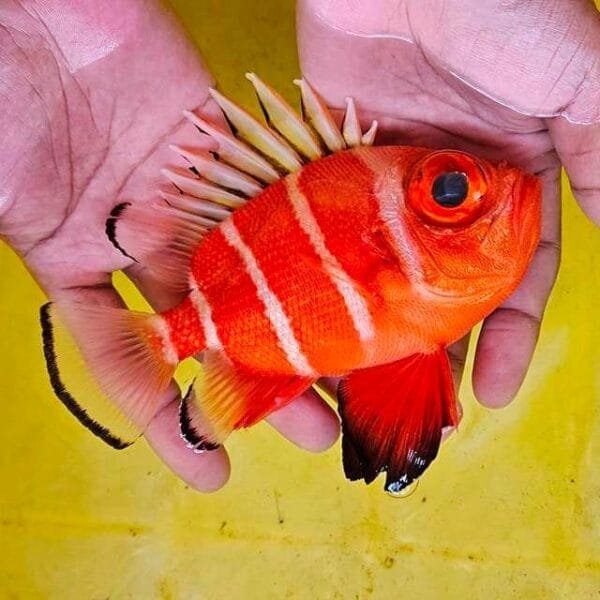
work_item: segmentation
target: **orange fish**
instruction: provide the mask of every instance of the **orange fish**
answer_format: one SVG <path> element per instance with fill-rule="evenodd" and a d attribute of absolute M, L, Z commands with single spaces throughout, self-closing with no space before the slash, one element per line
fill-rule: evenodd
<path fill-rule="evenodd" d="M 187 148 L 175 149 L 190 161 L 190 170 L 166 170 L 175 188 L 151 204 L 119 204 L 106 223 L 107 236 L 120 251 L 142 263 L 167 286 L 185 293 L 182 303 L 161 314 L 148 315 L 121 309 L 54 303 L 43 306 L 41 316 L 48 369 L 55 392 L 82 423 L 115 448 L 127 447 L 144 429 L 157 411 L 156 400 L 168 385 L 179 362 L 203 352 L 204 375 L 195 382 L 182 401 L 180 416 L 182 437 L 197 450 L 215 449 L 235 429 L 251 426 L 295 398 L 323 376 L 341 377 L 338 396 L 343 435 L 343 460 L 346 477 L 370 482 L 386 470 L 385 489 L 396 493 L 420 476 L 437 454 L 443 428 L 457 425 L 457 402 L 446 348 L 492 311 L 516 288 L 527 268 L 539 239 L 541 192 L 539 180 L 505 164 L 494 164 L 459 151 L 400 146 L 373 147 L 376 123 L 363 135 L 351 99 L 341 129 L 308 83 L 299 80 L 304 108 L 302 117 L 253 74 L 249 74 L 267 118 L 267 127 L 212 89 L 234 135 L 191 113 L 186 113 L 195 125 L 219 144 L 218 152 L 210 154 Z M 79 353 L 92 375 L 77 398 L 64 373 L 71 361 L 57 361 L 73 343 L 68 330 L 76 331 Z"/>

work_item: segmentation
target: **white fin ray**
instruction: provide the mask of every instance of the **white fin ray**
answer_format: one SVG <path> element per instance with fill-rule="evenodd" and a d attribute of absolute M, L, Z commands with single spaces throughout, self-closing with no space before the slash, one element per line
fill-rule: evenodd
<path fill-rule="evenodd" d="M 268 124 L 280 133 L 301 155 L 310 160 L 316 160 L 322 157 L 323 153 L 319 141 L 304 121 L 281 96 L 253 73 L 247 73 L 246 77 L 253 85 Z"/>
<path fill-rule="evenodd" d="M 349 97 L 345 99 L 346 105 L 346 110 L 343 121 L 342 128 L 342 133 L 348 147 L 350 148 L 360 146 L 362 142 L 362 135 L 361 128 L 353 98 Z"/>
<path fill-rule="evenodd" d="M 163 175 L 173 183 L 178 188 L 183 192 L 195 197 L 212 201 L 218 204 L 233 207 L 239 207 L 245 203 L 245 199 L 219 186 L 210 183 L 194 175 L 190 172 L 183 169 L 166 168 L 162 170 Z"/>
<path fill-rule="evenodd" d="M 222 205 L 209 200 L 199 198 L 176 191 L 165 190 L 161 190 L 159 194 L 171 205 L 178 209 L 183 210 L 189 213 L 194 213 L 216 223 L 220 222 L 231 215 L 231 210 Z"/>
<path fill-rule="evenodd" d="M 218 161 L 208 153 L 183 147 L 178 145 L 171 145 L 170 148 L 177 153 L 188 160 L 198 173 L 202 177 L 226 189 L 230 189 L 240 192 L 246 196 L 251 197 L 258 195 L 264 189 L 256 180 L 234 168 Z"/>
<path fill-rule="evenodd" d="M 279 179 L 280 174 L 268 161 L 230 133 L 223 130 L 190 111 L 184 111 L 184 116 L 202 132 L 209 136 L 219 144 L 218 157 L 228 164 L 266 183 L 271 183 Z"/>
<path fill-rule="evenodd" d="M 301 94 L 303 113 L 303 117 L 307 123 L 309 123 L 317 133 L 328 150 L 333 153 L 345 149 L 346 145 L 340 130 L 324 102 L 305 80 L 301 79 L 296 79 L 293 83 L 300 88 Z"/>
<path fill-rule="evenodd" d="M 300 168 L 303 163 L 300 157 L 292 147 L 273 131 L 263 125 L 246 111 L 231 101 L 214 89 L 209 89 L 209 93 L 222 110 L 235 133 L 273 161 L 281 169 L 286 172 L 291 172 Z"/>
<path fill-rule="evenodd" d="M 371 125 L 369 129 L 362 135 L 361 140 L 361 145 L 365 146 L 369 146 L 373 145 L 378 129 L 378 121 L 374 120 Z"/>

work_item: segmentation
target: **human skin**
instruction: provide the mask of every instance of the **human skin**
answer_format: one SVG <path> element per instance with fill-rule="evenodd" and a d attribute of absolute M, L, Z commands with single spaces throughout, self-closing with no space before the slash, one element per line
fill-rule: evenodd
<path fill-rule="evenodd" d="M 194 48 L 172 15 L 154 0 L 120 2 L 118 12 L 109 0 L 50 0 L 22 2 L 4 1 L 0 6 L 0 76 L 2 149 L 0 156 L 0 234 L 13 247 L 50 298 L 116 305 L 121 301 L 111 282 L 111 273 L 122 268 L 157 310 L 174 305 L 179 299 L 167 293 L 140 268 L 136 269 L 106 239 L 103 225 L 112 207 L 121 201 L 142 202 L 154 199 L 161 184 L 160 168 L 176 162 L 168 143 L 180 143 L 198 147 L 202 141 L 197 131 L 182 118 L 182 109 L 198 109 L 218 117 L 207 99 L 211 79 Z M 230 466 L 225 449 L 195 455 L 180 439 L 178 419 L 179 391 L 174 384 L 161 401 L 161 408 L 144 435 L 161 459 L 186 482 L 204 492 L 220 488 L 228 479 Z M 297 445 L 314 452 L 329 447 L 339 435 L 338 419 L 332 410 L 312 391 L 270 416 L 270 423 Z"/>
<path fill-rule="evenodd" d="M 556 277 L 560 258 L 560 167 L 565 167 L 575 197 L 588 217 L 600 226 L 600 14 L 589 0 L 370 0 L 299 0 L 297 11 L 299 53 L 303 74 L 333 107 L 342 107 L 345 96 L 353 96 L 366 123 L 375 117 L 381 125 L 378 143 L 401 143 L 462 149 L 484 157 L 510 162 L 540 176 L 543 182 L 543 218 L 541 240 L 527 275 L 517 291 L 484 321 L 474 357 L 473 388 L 480 402 L 489 407 L 502 407 L 514 398 L 524 378 L 533 355 L 545 306 Z M 455 366 L 464 362 L 467 346 L 466 339 L 452 347 Z"/>
<path fill-rule="evenodd" d="M 596 222 L 600 221 L 598 202 L 600 179 L 600 143 L 598 125 L 577 125 L 561 117 L 548 116 L 565 109 L 572 120 L 598 121 L 590 99 L 598 98 L 598 20 L 586 2 L 460 2 L 453 11 L 451 2 L 328 2 L 305 0 L 298 4 L 299 45 L 304 73 L 333 106 L 341 107 L 344 96 L 353 95 L 367 118 L 375 116 L 381 121 L 381 141 L 464 148 L 487 157 L 507 159 L 543 176 L 545 189 L 543 239 L 525 284 L 485 323 L 475 359 L 475 390 L 483 403 L 500 406 L 514 395 L 525 373 L 537 336 L 541 315 L 557 271 L 560 212 L 558 182 L 560 160 L 566 166 L 583 208 Z M 164 292 L 141 268 L 135 268 L 106 241 L 103 231 L 106 214 L 117 202 L 149 202 L 161 184 L 160 168 L 174 162 L 168 143 L 200 144 L 198 134 L 180 118 L 182 108 L 195 108 L 219 118 L 207 99 L 207 85 L 212 81 L 173 17 L 153 0 L 122 3 L 118 12 L 110 1 L 54 1 L 6 2 L 0 8 L 0 91 L 4 99 L 0 119 L 4 140 L 0 162 L 0 233 L 22 258 L 49 297 L 116 305 L 120 300 L 110 281 L 110 273 L 123 268 L 156 309 L 163 309 L 178 300 Z M 177 418 L 178 392 L 174 387 L 164 396 L 161 409 L 145 436 L 164 462 L 190 484 L 203 491 L 214 490 L 226 482 L 230 468 L 225 450 L 196 455 L 185 447 L 179 437 Z M 327 448 L 338 435 L 337 417 L 311 392 L 270 417 L 270 422 L 297 444 L 313 451 Z M 525 52 L 533 25 L 545 54 L 535 47 Z M 539 71 L 546 73 L 528 88 L 525 74 Z M 454 347 L 455 365 L 461 365 L 465 344 Z M 550 68 L 544 67 L 553 55 L 565 59 Z M 496 74 L 503 68 L 506 77 L 489 77 L 492 62 Z M 491 46 L 497 49 L 497 57 L 484 54 Z M 482 42 L 467 47 L 462 38 Z M 468 36 L 458 28 L 466 23 L 470 29 Z M 554 15 L 547 26 L 542 15 Z"/>

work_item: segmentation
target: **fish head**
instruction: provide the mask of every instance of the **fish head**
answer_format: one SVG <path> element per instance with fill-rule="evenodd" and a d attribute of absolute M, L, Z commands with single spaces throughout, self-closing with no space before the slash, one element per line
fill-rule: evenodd
<path fill-rule="evenodd" d="M 541 216 L 541 185 L 539 179 L 505 163 L 492 163 L 463 152 L 443 150 L 414 153 L 412 164 L 407 164 L 406 157 L 398 160 L 388 177 L 402 187 L 403 193 L 398 205 L 398 220 L 407 241 L 406 248 L 413 253 L 416 285 L 424 292 L 440 298 L 485 305 L 491 310 L 514 290 L 524 275 L 539 241 Z"/>

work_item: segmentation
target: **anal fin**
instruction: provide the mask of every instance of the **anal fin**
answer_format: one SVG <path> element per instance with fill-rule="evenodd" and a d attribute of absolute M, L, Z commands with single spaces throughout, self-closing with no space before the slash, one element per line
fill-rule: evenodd
<path fill-rule="evenodd" d="M 458 424 L 457 404 L 448 356 L 443 348 L 428 355 L 414 355 L 396 362 L 355 371 L 341 381 L 338 392 L 340 414 L 342 419 L 344 471 L 349 480 L 363 479 L 369 484 L 383 471 L 387 472 L 385 489 L 391 492 L 399 492 L 422 474 L 437 455 L 443 428 Z"/>
<path fill-rule="evenodd" d="M 297 376 L 268 376 L 252 373 L 231 362 L 219 351 L 206 352 L 203 364 L 204 376 L 196 381 L 183 399 L 180 414 L 180 422 L 182 437 L 190 444 L 199 449 L 210 450 L 221 444 L 233 430 L 252 426 L 302 393 L 314 383 L 314 379 Z"/>

